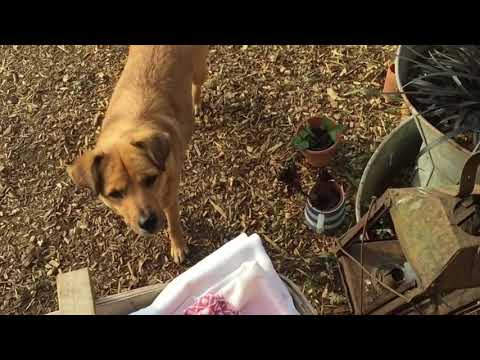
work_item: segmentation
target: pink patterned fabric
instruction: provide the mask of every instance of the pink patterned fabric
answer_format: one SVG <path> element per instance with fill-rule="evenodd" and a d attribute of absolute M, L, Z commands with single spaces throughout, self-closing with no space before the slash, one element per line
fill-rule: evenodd
<path fill-rule="evenodd" d="M 235 309 L 220 295 L 210 294 L 206 294 L 198 299 L 193 305 L 189 307 L 184 311 L 184 315 L 239 315 L 239 312 Z"/>

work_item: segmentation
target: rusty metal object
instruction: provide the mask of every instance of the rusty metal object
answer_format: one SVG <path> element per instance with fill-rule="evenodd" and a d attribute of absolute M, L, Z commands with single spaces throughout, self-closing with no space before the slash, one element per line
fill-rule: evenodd
<path fill-rule="evenodd" d="M 424 188 L 388 189 L 371 207 L 371 211 L 367 214 L 340 239 L 336 253 L 340 267 L 341 277 L 351 309 L 356 314 L 412 314 L 416 313 L 429 314 L 466 313 L 480 308 L 480 237 L 475 235 L 480 234 L 480 187 L 475 184 L 475 175 L 480 164 L 480 153 L 475 153 L 468 160 L 463 170 L 459 186 L 432 189 Z M 391 219 L 391 226 L 395 237 L 385 240 L 379 238 L 373 231 L 383 219 Z M 409 276 L 388 277 L 394 269 L 408 272 Z"/>
<path fill-rule="evenodd" d="M 476 152 L 469 157 L 466 162 L 462 171 L 459 190 L 456 197 L 463 198 L 469 195 L 473 192 L 475 184 L 477 168 L 478 170 L 480 163 L 480 152 Z"/>

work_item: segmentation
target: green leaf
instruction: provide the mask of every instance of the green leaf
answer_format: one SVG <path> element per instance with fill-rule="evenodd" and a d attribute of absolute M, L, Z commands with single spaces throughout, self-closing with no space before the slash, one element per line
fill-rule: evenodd
<path fill-rule="evenodd" d="M 312 135 L 311 129 L 309 127 L 305 127 L 307 128 L 304 128 L 300 131 L 298 136 L 302 137 L 302 138 L 306 139 L 310 136 Z"/>
<path fill-rule="evenodd" d="M 313 138 L 311 139 L 315 138 L 315 135 L 310 127 L 311 126 L 307 126 L 305 129 L 305 130 L 309 137 Z"/>
<path fill-rule="evenodd" d="M 313 133 L 309 127 L 304 127 L 293 140 L 293 144 L 296 149 L 302 151 L 311 148 L 312 146 L 315 142 L 315 137 Z"/>
<path fill-rule="evenodd" d="M 322 120 L 323 129 L 324 129 L 328 132 L 332 129 L 334 129 L 336 125 L 335 124 L 333 121 L 326 117 L 323 117 Z"/>
<path fill-rule="evenodd" d="M 310 144 L 308 140 L 298 137 L 296 137 L 293 142 L 294 147 L 298 150 L 302 151 L 308 149 Z"/>
<path fill-rule="evenodd" d="M 340 124 L 338 125 L 332 129 L 328 131 L 329 135 L 333 142 L 336 142 L 337 140 L 337 135 L 341 134 L 344 130 L 344 126 Z"/>
<path fill-rule="evenodd" d="M 323 127 L 328 133 L 330 137 L 333 142 L 336 142 L 337 139 L 337 135 L 343 132 L 344 130 L 344 126 L 340 124 L 335 124 L 333 121 L 326 117 L 323 117 L 322 120 Z"/>

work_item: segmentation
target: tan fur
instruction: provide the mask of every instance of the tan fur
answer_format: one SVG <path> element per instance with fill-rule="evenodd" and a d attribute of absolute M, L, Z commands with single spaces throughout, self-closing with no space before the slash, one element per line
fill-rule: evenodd
<path fill-rule="evenodd" d="M 188 250 L 179 221 L 178 190 L 185 155 L 193 130 L 193 113 L 200 110 L 201 87 L 206 79 L 208 71 L 206 62 L 208 51 L 208 46 L 130 46 L 127 62 L 113 93 L 95 149 L 81 156 L 67 171 L 77 185 L 90 187 L 102 200 L 108 206 L 123 217 L 126 223 L 137 233 L 146 235 L 138 225 L 140 214 L 155 213 L 160 220 L 162 211 L 166 217 L 171 244 L 171 255 L 176 263 L 182 262 Z M 114 190 L 121 191 L 123 197 L 119 199 L 110 196 Z M 156 181 L 148 187 L 148 178 L 156 175 Z"/>

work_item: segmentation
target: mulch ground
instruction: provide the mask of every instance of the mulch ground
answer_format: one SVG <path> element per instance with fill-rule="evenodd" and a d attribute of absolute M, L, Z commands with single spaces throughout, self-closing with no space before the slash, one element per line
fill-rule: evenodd
<path fill-rule="evenodd" d="M 185 264 L 178 266 L 170 260 L 166 234 L 146 239 L 134 235 L 122 221 L 88 193 L 73 186 L 65 171 L 65 165 L 71 163 L 80 152 L 94 145 L 112 90 L 126 59 L 126 46 L 0 46 L 0 312 L 6 314 L 41 314 L 57 310 L 55 274 L 89 266 L 94 283 L 96 295 L 100 297 L 163 281 L 170 280 L 241 232 L 259 233 L 277 270 L 295 282 L 321 314 L 348 313 L 335 262 L 330 252 L 336 238 L 315 235 L 305 227 L 303 218 L 304 198 L 299 194 L 290 195 L 278 175 L 288 161 L 293 158 L 299 167 L 304 191 L 312 186 L 315 174 L 302 157 L 296 155 L 291 143 L 296 127 L 309 116 L 317 114 L 327 115 L 346 126 L 345 141 L 330 169 L 347 191 L 347 222 L 337 236 L 354 223 L 354 197 L 361 174 L 369 158 L 384 136 L 398 125 L 400 108 L 387 103 L 379 96 L 387 62 L 394 58 L 394 46 L 213 46 L 210 55 L 210 76 L 204 91 L 204 112 L 196 119 L 197 127 L 185 165 L 181 196 L 183 226 L 193 253 Z"/>

